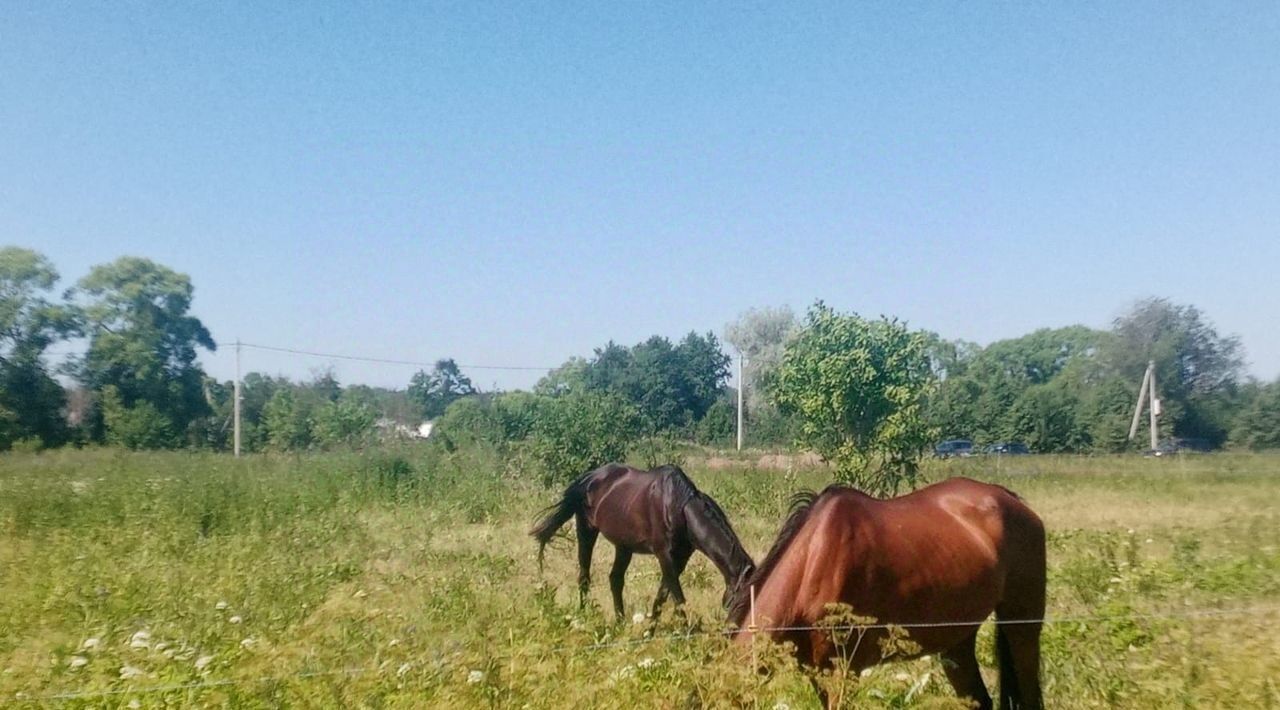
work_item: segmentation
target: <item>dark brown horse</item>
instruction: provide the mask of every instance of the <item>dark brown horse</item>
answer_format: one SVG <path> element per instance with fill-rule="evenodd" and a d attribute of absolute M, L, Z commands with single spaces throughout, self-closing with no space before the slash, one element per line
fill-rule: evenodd
<path fill-rule="evenodd" d="M 724 598 L 726 605 L 737 588 L 755 568 L 718 504 L 699 490 L 678 466 L 664 466 L 648 472 L 620 464 L 607 464 L 580 477 L 567 487 L 560 502 L 548 509 L 549 514 L 529 532 L 539 542 L 539 565 L 546 545 L 568 518 L 576 518 L 578 547 L 580 600 L 585 602 L 588 590 L 591 560 L 598 534 L 603 534 L 617 549 L 609 579 L 615 612 L 620 619 L 624 613 L 622 594 L 625 574 L 634 553 L 656 555 L 663 574 L 652 612 L 656 618 L 669 593 L 679 609 L 685 601 L 679 578 L 694 550 L 701 551 L 716 565 L 727 583 Z"/>
<path fill-rule="evenodd" d="M 993 611 L 997 616 L 996 639 L 1002 708 L 1042 708 L 1039 678 L 1039 639 L 1045 607 L 1046 556 L 1044 527 L 1039 517 L 1014 494 L 1000 487 L 957 477 L 890 500 L 875 499 L 848 487 L 831 486 L 818 495 L 800 495 L 776 542 L 750 580 L 734 596 L 729 619 L 739 630 L 750 623 L 750 588 L 755 586 L 755 624 L 777 641 L 791 641 L 801 663 L 814 668 L 828 667 L 841 652 L 855 671 L 884 661 L 880 641 L 889 634 L 885 628 L 869 628 L 838 649 L 829 629 L 793 629 L 820 625 L 829 604 L 846 603 L 855 615 L 903 627 L 922 654 L 940 653 L 947 675 L 959 696 L 972 698 L 982 708 L 990 708 L 992 702 L 981 676 L 974 651 L 978 627 Z M 749 645 L 752 633 L 748 629 L 736 634 L 737 643 Z"/>

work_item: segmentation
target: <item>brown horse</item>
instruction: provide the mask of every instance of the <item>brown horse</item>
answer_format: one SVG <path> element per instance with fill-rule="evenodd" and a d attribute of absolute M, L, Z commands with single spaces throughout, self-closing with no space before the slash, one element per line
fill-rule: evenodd
<path fill-rule="evenodd" d="M 800 663 L 815 668 L 829 667 L 840 653 L 855 672 L 883 661 L 881 642 L 890 633 L 884 627 L 863 629 L 842 648 L 837 647 L 830 628 L 818 629 L 829 604 L 846 603 L 857 616 L 874 618 L 878 624 L 901 626 L 923 654 L 939 653 L 956 694 L 973 699 L 982 709 L 993 706 L 974 655 L 978 626 L 994 611 L 1002 708 L 1042 708 L 1039 678 L 1039 639 L 1045 607 L 1046 556 L 1044 527 L 1037 515 L 1010 490 L 958 477 L 895 499 L 879 500 L 847 487 L 831 486 L 818 495 L 800 495 L 770 552 L 731 603 L 730 622 L 738 629 L 751 622 L 750 589 L 755 587 L 755 623 L 775 640 L 793 642 Z M 738 644 L 750 644 L 751 630 L 736 633 Z M 813 681 L 825 705 L 828 698 Z"/>
<path fill-rule="evenodd" d="M 615 612 L 620 619 L 624 613 L 622 593 L 626 571 L 634 553 L 656 555 L 663 575 L 651 614 L 656 618 L 669 593 L 679 610 L 686 600 L 678 580 L 694 550 L 702 551 L 716 566 L 725 578 L 726 588 L 723 600 L 726 605 L 737 588 L 755 568 L 718 504 L 698 489 L 679 467 L 669 465 L 648 471 L 611 463 L 586 473 L 567 487 L 560 502 L 548 508 L 549 514 L 529 532 L 539 542 L 539 566 L 546 544 L 570 517 L 576 518 L 578 546 L 580 601 L 585 602 L 589 586 L 591 558 L 598 534 L 602 534 L 617 548 L 610 579 Z"/>

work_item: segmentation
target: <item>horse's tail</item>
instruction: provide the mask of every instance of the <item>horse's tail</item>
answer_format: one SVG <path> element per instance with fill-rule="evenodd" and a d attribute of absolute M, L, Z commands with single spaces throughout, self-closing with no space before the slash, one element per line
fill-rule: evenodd
<path fill-rule="evenodd" d="M 530 530 L 529 534 L 539 542 L 538 560 L 539 569 L 541 573 L 545 548 L 556 533 L 566 522 L 585 507 L 587 482 L 591 474 L 589 473 L 576 480 L 566 488 L 560 501 L 541 512 L 545 517 Z"/>

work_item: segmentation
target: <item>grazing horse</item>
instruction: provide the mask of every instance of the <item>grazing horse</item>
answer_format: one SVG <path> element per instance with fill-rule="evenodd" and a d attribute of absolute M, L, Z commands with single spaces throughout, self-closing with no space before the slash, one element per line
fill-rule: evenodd
<path fill-rule="evenodd" d="M 817 629 L 831 604 L 847 604 L 856 616 L 876 619 L 875 624 L 901 626 L 923 654 L 940 653 L 946 674 L 959 696 L 971 698 L 982 709 L 993 707 L 975 656 L 976 634 L 981 623 L 995 611 L 1001 708 L 1042 708 L 1039 674 L 1041 620 L 1044 616 L 1046 572 L 1045 530 L 1039 517 L 1013 493 L 1002 487 L 956 477 L 898 498 L 879 500 L 847 487 L 832 485 L 819 494 L 803 493 L 797 499 L 775 543 L 750 580 L 739 589 L 730 606 L 730 622 L 737 628 L 736 643 L 748 645 L 752 637 L 750 591 L 755 590 L 755 624 L 775 640 L 793 642 L 799 662 L 813 668 L 830 667 L 839 654 L 855 672 L 883 661 L 881 641 L 890 635 L 885 627 L 860 629 L 857 638 L 837 648 L 829 629 Z M 824 704 L 829 701 L 815 679 L 813 684 Z"/>
<path fill-rule="evenodd" d="M 626 571 L 634 553 L 656 555 L 663 575 L 651 614 L 656 618 L 669 593 L 679 610 L 685 601 L 679 578 L 695 549 L 706 555 L 725 577 L 726 589 L 723 600 L 726 606 L 736 589 L 754 571 L 754 563 L 742 546 L 722 510 L 710 497 L 700 491 L 679 467 L 669 465 L 647 471 L 620 464 L 608 464 L 587 473 L 569 485 L 559 502 L 547 509 L 547 516 L 529 532 L 539 543 L 539 566 L 545 547 L 557 531 L 570 517 L 576 518 L 578 548 L 580 601 L 585 603 L 588 590 L 592 553 L 598 534 L 603 534 L 617 549 L 609 579 L 615 612 L 620 619 L 624 613 L 622 593 Z"/>

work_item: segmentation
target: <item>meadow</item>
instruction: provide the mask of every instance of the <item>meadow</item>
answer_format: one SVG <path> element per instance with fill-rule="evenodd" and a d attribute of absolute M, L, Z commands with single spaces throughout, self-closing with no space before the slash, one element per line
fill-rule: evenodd
<path fill-rule="evenodd" d="M 577 605 L 575 552 L 568 537 L 552 545 L 541 573 L 527 528 L 560 491 L 543 488 L 521 463 L 484 452 L 410 447 L 355 453 L 234 458 L 211 454 L 71 450 L 0 456 L 0 707 L 595 707 L 607 704 L 649 707 L 817 707 L 805 677 L 781 660 L 770 677 L 758 675 L 722 635 L 721 578 L 706 559 L 696 555 L 683 579 L 692 618 L 613 622 L 606 585 L 612 546 L 597 546 L 590 606 Z M 1129 457 L 1024 457 L 928 462 L 926 479 L 966 475 L 1012 487 L 1043 517 L 1049 533 L 1049 625 L 1045 626 L 1043 680 L 1049 707 L 1275 707 L 1280 693 L 1280 456 L 1216 454 L 1160 459 Z M 794 490 L 828 483 L 827 469 L 768 456 L 712 457 L 694 452 L 684 467 L 725 509 L 750 552 L 759 558 L 773 539 Z M 847 683 L 849 702 L 859 707 L 959 707 L 936 658 L 883 665 Z M 628 609 L 646 611 L 659 582 L 656 562 L 641 556 L 631 567 L 626 590 Z M 980 637 L 980 655 L 991 689 L 995 678 L 989 624 Z"/>

